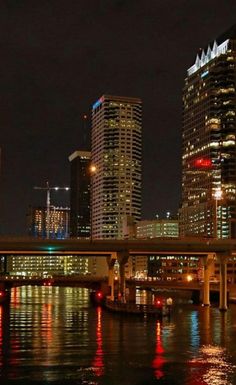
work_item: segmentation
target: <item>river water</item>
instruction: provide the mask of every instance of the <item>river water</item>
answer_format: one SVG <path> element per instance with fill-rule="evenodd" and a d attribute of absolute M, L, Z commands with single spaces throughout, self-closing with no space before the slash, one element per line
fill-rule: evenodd
<path fill-rule="evenodd" d="M 120 315 L 111 313 L 101 308 L 90 306 L 88 289 L 64 287 L 48 287 L 27 286 L 12 289 L 10 306 L 0 306 L 0 384 L 15 384 L 20 385 L 45 384 L 130 385 L 152 385 L 156 384 L 183 385 L 236 385 L 236 305 L 231 305 L 227 312 L 221 314 L 217 307 L 203 308 L 175 298 L 175 302 L 170 319 L 141 318 L 137 316 Z"/>

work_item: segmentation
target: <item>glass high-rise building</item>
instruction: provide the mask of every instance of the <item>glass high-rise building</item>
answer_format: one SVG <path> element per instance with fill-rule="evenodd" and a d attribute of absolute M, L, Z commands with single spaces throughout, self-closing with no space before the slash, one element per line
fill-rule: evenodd
<path fill-rule="evenodd" d="M 70 166 L 70 232 L 70 237 L 83 238 L 88 238 L 90 235 L 90 172 L 91 152 L 85 151 L 76 151 L 69 156 Z"/>
<path fill-rule="evenodd" d="M 103 95 L 94 104 L 92 108 L 92 163 L 95 167 L 95 171 L 92 176 L 91 182 L 92 216 L 92 232 L 93 238 L 123 238 L 123 222 L 127 216 L 133 217 L 135 222 L 141 219 L 141 168 L 142 146 L 142 104 L 140 98 L 135 98 L 119 96 Z"/>
<path fill-rule="evenodd" d="M 182 202 L 180 212 L 180 234 L 185 236 L 192 235 L 223 238 L 235 237 L 236 233 L 236 148 L 235 144 L 236 128 L 236 24 L 197 54 L 195 62 L 187 71 L 183 93 L 183 118 L 182 141 Z"/>

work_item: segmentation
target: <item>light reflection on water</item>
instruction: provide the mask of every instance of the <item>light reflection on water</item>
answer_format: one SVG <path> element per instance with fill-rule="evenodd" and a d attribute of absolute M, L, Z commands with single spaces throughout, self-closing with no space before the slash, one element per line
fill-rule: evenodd
<path fill-rule="evenodd" d="M 190 361 L 190 365 L 200 368 L 198 375 L 200 374 L 200 378 L 203 384 L 216 385 L 229 385 L 229 384 L 233 385 L 234 383 L 230 381 L 229 376 L 234 372 L 235 366 L 230 362 L 225 349 L 219 346 L 209 345 L 205 345 L 200 348 L 198 357 L 194 358 Z"/>
<path fill-rule="evenodd" d="M 206 308 L 185 304 L 176 306 L 170 319 L 161 320 L 113 314 L 100 307 L 95 308 L 90 305 L 88 290 L 77 288 L 41 287 L 30 287 L 13 288 L 10 306 L 0 306 L 0 382 L 4 384 L 16 383 L 22 385 L 45 384 L 136 385 L 153 385 L 158 383 L 176 385 L 236 385 L 235 365 L 236 356 L 236 306 L 232 305 L 227 313 L 222 313 L 216 308 Z"/>
<path fill-rule="evenodd" d="M 158 379 L 159 379 L 164 376 L 163 366 L 165 362 L 165 358 L 163 357 L 164 351 L 163 344 L 162 346 L 161 329 L 161 322 L 158 320 L 156 323 L 156 343 L 155 356 L 152 362 L 152 366 L 154 370 L 155 377 Z"/>

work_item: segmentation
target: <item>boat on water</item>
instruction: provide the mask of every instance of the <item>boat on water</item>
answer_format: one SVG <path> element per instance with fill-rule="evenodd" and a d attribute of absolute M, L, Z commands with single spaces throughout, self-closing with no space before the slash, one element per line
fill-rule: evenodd
<path fill-rule="evenodd" d="M 170 316 L 172 307 L 172 299 L 168 298 L 165 302 L 157 298 L 152 304 L 138 304 L 134 302 L 126 301 L 128 302 L 123 302 L 122 300 L 118 299 L 113 300 L 109 297 L 104 296 L 100 290 L 91 290 L 90 293 L 90 300 L 93 305 L 98 306 L 102 306 L 107 309 L 113 312 L 127 314 L 135 314 L 144 316 L 149 315 L 160 317 Z"/>
<path fill-rule="evenodd" d="M 113 301 L 107 298 L 106 299 L 104 305 L 107 309 L 113 311 L 113 312 L 130 314 L 145 315 L 151 315 L 159 317 L 168 316 L 170 316 L 171 310 L 170 306 L 167 306 L 161 303 L 157 304 L 138 304 L 130 302 L 123 303 L 119 301 Z"/>

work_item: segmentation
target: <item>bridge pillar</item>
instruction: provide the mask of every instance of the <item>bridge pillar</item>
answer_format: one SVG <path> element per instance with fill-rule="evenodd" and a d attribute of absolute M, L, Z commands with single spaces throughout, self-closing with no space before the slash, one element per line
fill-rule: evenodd
<path fill-rule="evenodd" d="M 119 266 L 120 279 L 119 286 L 119 296 L 122 302 L 126 302 L 125 294 L 126 290 L 125 275 L 125 264 L 123 263 L 122 262 Z"/>
<path fill-rule="evenodd" d="M 125 298 L 126 291 L 125 272 L 125 265 L 128 261 L 129 257 L 129 253 L 127 252 L 118 252 L 117 255 L 118 260 L 119 264 L 119 295 L 121 299 L 122 302 L 126 302 L 126 296 Z"/>
<path fill-rule="evenodd" d="M 210 277 L 212 266 L 214 259 L 214 254 L 208 254 L 204 264 L 204 273 L 203 292 L 203 306 L 209 306 L 210 304 Z"/>
<path fill-rule="evenodd" d="M 110 267 L 109 265 L 108 274 L 108 283 L 110 294 L 109 296 L 110 300 L 114 301 L 114 266 Z"/>
<path fill-rule="evenodd" d="M 221 256 L 220 259 L 220 293 L 219 310 L 224 311 L 228 310 L 227 309 L 227 263 L 224 256 Z"/>
<path fill-rule="evenodd" d="M 114 265 L 117 259 L 117 253 L 112 253 L 111 256 L 107 257 L 108 271 L 108 283 L 110 295 L 109 294 L 109 299 L 113 301 L 114 301 Z"/>
<path fill-rule="evenodd" d="M 210 284 L 209 280 L 210 276 L 209 265 L 208 267 L 207 264 L 204 267 L 204 274 L 203 291 L 203 305 L 205 306 L 209 306 L 210 304 Z"/>

